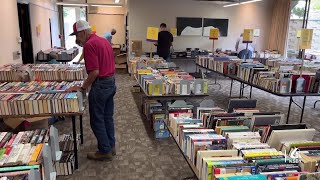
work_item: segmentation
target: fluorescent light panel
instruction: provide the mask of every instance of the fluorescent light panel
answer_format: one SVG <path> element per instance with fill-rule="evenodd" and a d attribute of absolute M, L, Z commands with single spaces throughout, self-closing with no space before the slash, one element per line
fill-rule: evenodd
<path fill-rule="evenodd" d="M 84 4 L 74 3 L 67 3 L 61 2 L 57 2 L 56 5 L 60 5 L 73 6 L 88 6 L 88 4 Z"/>
<path fill-rule="evenodd" d="M 107 4 L 89 4 L 89 6 L 100 7 L 124 7 L 121 5 Z"/>
<path fill-rule="evenodd" d="M 246 1 L 238 3 L 235 3 L 222 6 L 224 7 L 228 7 L 240 5 L 245 4 L 256 2 L 263 1 L 261 0 L 249 0 L 251 1 Z"/>
<path fill-rule="evenodd" d="M 56 5 L 60 5 L 71 6 L 88 6 L 103 7 L 123 7 L 122 5 L 118 4 L 87 4 L 73 3 L 57 2 Z"/>
<path fill-rule="evenodd" d="M 222 7 L 230 7 L 240 5 L 240 3 L 235 3 L 231 4 L 225 5 Z"/>
<path fill-rule="evenodd" d="M 115 0 L 115 3 L 119 3 L 121 1 L 119 0 Z"/>
<path fill-rule="evenodd" d="M 256 2 L 263 1 L 261 0 L 251 0 L 249 1 L 242 2 L 239 4 L 246 4 Z"/>

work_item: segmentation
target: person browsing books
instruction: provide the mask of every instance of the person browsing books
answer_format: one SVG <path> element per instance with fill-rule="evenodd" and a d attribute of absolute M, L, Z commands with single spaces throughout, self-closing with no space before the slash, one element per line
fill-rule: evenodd
<path fill-rule="evenodd" d="M 113 37 L 116 33 L 116 29 L 113 29 L 109 32 L 107 32 L 102 36 L 106 39 L 112 44 L 112 39 Z"/>
<path fill-rule="evenodd" d="M 69 35 L 75 35 L 78 42 L 83 45 L 83 52 L 85 61 L 85 65 L 88 76 L 81 87 L 77 85 L 67 90 L 70 91 L 78 91 L 76 90 L 85 91 L 91 86 L 88 98 L 89 102 L 90 124 L 98 142 L 98 151 L 86 154 L 88 159 L 103 161 L 101 160 L 112 160 L 112 156 L 116 154 L 115 147 L 115 134 L 113 114 L 114 114 L 114 96 L 116 93 L 116 88 L 114 75 L 115 73 L 115 62 L 112 48 L 110 43 L 104 38 L 98 36 L 91 31 L 91 28 L 88 22 L 81 20 L 73 24 L 73 33 Z"/>
<path fill-rule="evenodd" d="M 246 48 L 247 44 L 245 43 L 243 43 L 243 34 L 241 34 L 236 43 L 236 46 L 235 47 L 238 54 L 238 58 L 243 59 L 245 59 L 246 52 Z M 252 54 L 254 50 L 253 46 L 249 43 L 248 46 L 248 50 L 246 59 L 250 59 L 252 58 Z"/>
<path fill-rule="evenodd" d="M 164 59 L 169 62 L 170 62 L 170 49 L 172 45 L 173 40 L 173 36 L 172 35 L 167 29 L 167 25 L 164 23 L 163 22 L 160 26 L 160 32 L 158 34 L 158 39 L 157 44 L 155 44 L 157 47 L 157 54 Z"/>

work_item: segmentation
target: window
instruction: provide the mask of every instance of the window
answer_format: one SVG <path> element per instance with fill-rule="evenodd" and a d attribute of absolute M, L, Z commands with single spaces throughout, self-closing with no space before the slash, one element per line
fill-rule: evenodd
<path fill-rule="evenodd" d="M 64 27 L 65 46 L 68 50 L 69 49 L 73 47 L 76 46 L 78 47 L 75 42 L 76 38 L 75 36 L 69 36 L 73 31 L 73 25 L 76 21 L 81 20 L 86 20 L 86 8 L 84 7 L 63 7 L 63 11 Z M 79 50 L 82 51 L 82 48 L 79 47 Z"/>
<path fill-rule="evenodd" d="M 306 54 L 313 55 L 317 56 L 318 59 L 320 59 L 320 0 L 311 0 L 309 15 L 307 23 L 307 28 L 312 29 L 313 29 L 313 34 L 312 49 L 308 50 L 306 50 Z"/>

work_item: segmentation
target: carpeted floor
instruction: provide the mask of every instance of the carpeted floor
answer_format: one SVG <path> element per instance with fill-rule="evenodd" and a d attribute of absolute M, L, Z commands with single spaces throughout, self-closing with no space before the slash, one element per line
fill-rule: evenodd
<path fill-rule="evenodd" d="M 136 84 L 134 80 L 126 74 L 116 74 L 116 80 L 118 89 L 115 99 L 115 121 L 117 145 L 117 155 L 112 162 L 97 162 L 86 159 L 86 153 L 90 151 L 96 151 L 96 140 L 90 128 L 88 115 L 84 115 L 84 144 L 80 147 L 79 168 L 73 175 L 64 177 L 57 177 L 61 180 L 68 179 L 82 179 L 86 180 L 90 179 L 99 180 L 118 180 L 137 179 L 142 180 L 146 179 L 163 180 L 176 180 L 193 175 L 187 164 L 184 160 L 178 148 L 171 138 L 162 140 L 158 140 L 153 137 L 153 131 L 149 124 L 140 113 L 141 102 L 140 101 L 141 93 L 131 93 L 131 87 Z M 258 99 L 258 108 L 264 111 L 280 111 L 286 114 L 289 102 L 289 98 L 285 98 L 274 96 L 259 90 L 253 88 L 253 98 Z M 223 78 L 219 78 L 218 81 L 222 86 L 220 90 L 218 85 L 210 85 L 210 97 L 206 97 L 214 100 L 217 106 L 226 108 L 228 103 L 230 80 Z M 317 109 L 312 108 L 315 98 L 308 98 L 306 105 L 304 120 L 309 126 L 320 130 L 319 117 L 319 113 L 320 103 Z M 61 133 L 71 133 L 71 121 L 67 120 L 57 123 L 56 126 Z M 293 105 L 291 114 L 290 123 L 298 122 L 300 117 L 300 109 Z M 239 82 L 234 85 L 234 95 L 239 95 Z M 191 103 L 198 105 L 200 100 L 191 101 Z M 302 98 L 296 98 L 297 102 L 302 104 Z M 319 139 L 319 132 L 315 138 Z M 246 93 L 250 92 L 246 89 Z"/>

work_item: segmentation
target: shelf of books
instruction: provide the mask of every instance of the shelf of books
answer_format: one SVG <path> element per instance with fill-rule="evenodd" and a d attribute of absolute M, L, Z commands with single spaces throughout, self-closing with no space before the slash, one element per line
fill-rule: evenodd
<path fill-rule="evenodd" d="M 52 126 L 48 129 L 39 129 L 28 131 L 22 131 L 17 133 L 7 132 L 0 132 L 0 179 L 30 179 L 35 180 L 46 179 L 51 180 L 55 179 L 56 175 L 54 168 L 55 162 L 60 161 L 61 157 L 61 153 L 58 148 L 55 147 L 60 144 L 58 144 L 57 134 L 57 130 Z M 71 169 L 74 170 L 74 165 L 73 163 Z"/>
<path fill-rule="evenodd" d="M 245 62 L 239 59 L 231 59 L 228 57 L 219 57 L 199 56 L 197 59 L 196 64 L 202 67 L 219 73 L 225 76 L 255 87 L 279 96 L 318 96 L 320 76 L 320 72 L 317 71 L 320 67 L 318 63 L 310 64 L 303 64 L 304 71 L 302 73 L 298 71 L 302 65 L 302 60 L 297 60 L 285 61 L 276 59 L 268 60 L 263 64 L 257 61 L 249 61 Z M 300 85 L 300 81 L 304 82 Z"/>
<path fill-rule="evenodd" d="M 11 64 L 5 65 L 0 67 L 0 81 L 3 82 L 24 81 L 25 82 L 34 80 L 49 81 L 76 81 L 85 79 L 86 75 L 87 75 L 85 69 L 84 65 L 66 64 L 25 64 L 27 65 L 19 64 Z"/>
<path fill-rule="evenodd" d="M 140 61 L 135 61 L 135 63 L 132 62 L 130 65 L 136 68 L 134 75 L 137 81 L 141 88 L 147 97 L 158 96 L 170 97 L 179 96 L 204 96 L 208 94 L 208 84 L 206 80 L 200 79 L 196 79 L 188 73 L 179 68 L 175 67 L 170 67 L 170 64 L 160 60 L 142 60 Z"/>
<path fill-rule="evenodd" d="M 309 130 L 305 124 L 282 124 L 283 115 L 278 112 L 262 112 L 255 108 L 245 109 L 236 109 L 231 113 L 227 113 L 224 109 L 217 107 L 198 107 L 195 114 L 192 107 L 188 106 L 173 109 L 169 113 L 169 119 L 163 121 L 164 127 L 168 129 L 171 135 L 197 178 L 201 180 L 228 179 L 241 180 L 246 179 L 299 179 L 308 176 L 319 176 L 317 163 L 320 161 L 319 155 L 320 149 L 320 142 L 312 141 L 317 130 L 310 128 Z M 198 115 L 194 119 L 194 114 Z"/>

